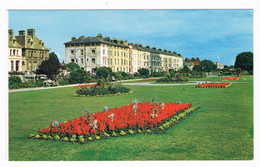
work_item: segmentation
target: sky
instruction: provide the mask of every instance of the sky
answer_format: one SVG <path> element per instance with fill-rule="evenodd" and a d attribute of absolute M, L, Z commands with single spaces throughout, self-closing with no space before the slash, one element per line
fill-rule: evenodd
<path fill-rule="evenodd" d="M 9 10 L 8 14 L 9 16 L 8 28 L 14 30 L 14 35 L 18 35 L 18 30 L 26 30 L 30 28 L 34 28 L 37 37 L 45 42 L 45 46 L 57 54 L 61 63 L 65 58 L 65 48 L 64 43 L 70 41 L 72 36 L 78 37 L 83 36 L 96 36 L 99 32 L 104 36 L 114 37 L 120 40 L 126 40 L 131 43 L 138 43 L 152 47 L 175 51 L 180 54 L 185 58 L 199 57 L 202 60 L 206 59 L 214 62 L 219 60 L 222 64 L 229 65 L 234 65 L 235 59 L 238 54 L 242 52 L 249 51 L 253 52 L 253 10 L 244 9 L 240 10 L 231 10 Z"/>

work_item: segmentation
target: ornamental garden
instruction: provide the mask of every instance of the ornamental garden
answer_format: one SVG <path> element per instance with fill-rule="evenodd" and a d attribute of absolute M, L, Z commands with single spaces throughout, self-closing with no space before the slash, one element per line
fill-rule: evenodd
<path fill-rule="evenodd" d="M 111 83 L 83 84 L 73 87 L 32 91 L 9 93 L 9 157 L 10 161 L 25 160 L 85 160 L 193 160 L 224 159 L 228 160 L 243 159 L 253 159 L 253 76 L 229 76 L 225 78 L 239 78 L 239 80 L 224 80 L 220 77 L 202 78 L 188 78 L 188 82 L 194 84 L 186 85 L 185 81 L 172 82 L 172 84 L 161 84 L 158 78 L 138 80 L 132 82 L 153 82 L 153 84 L 145 86 L 133 85 L 124 85 L 124 83 Z M 171 77 L 172 80 L 182 80 L 186 77 Z M 227 88 L 225 89 L 209 89 L 211 88 Z"/>

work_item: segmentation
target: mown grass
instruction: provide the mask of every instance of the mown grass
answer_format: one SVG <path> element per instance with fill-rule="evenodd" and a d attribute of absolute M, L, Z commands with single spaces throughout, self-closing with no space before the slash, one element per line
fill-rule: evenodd
<path fill-rule="evenodd" d="M 215 88 L 195 89 L 193 85 L 177 86 L 129 86 L 134 92 L 133 94 L 120 96 L 104 97 L 74 97 L 75 88 L 64 88 L 23 92 L 9 93 L 9 160 L 14 161 L 39 161 L 55 160 L 53 161 L 66 160 L 78 161 L 87 160 L 248 160 L 253 159 L 253 83 L 237 83 L 228 88 Z M 104 106 L 113 107 L 117 107 L 129 104 L 136 98 L 141 102 L 150 101 L 153 96 L 156 96 L 158 102 L 181 101 L 202 107 L 189 117 L 168 131 L 164 134 L 119 137 L 102 140 L 82 145 L 52 141 L 47 141 L 31 140 L 25 139 L 29 134 L 49 125 L 52 121 L 56 120 L 61 122 L 84 115 L 84 109 L 88 108 L 92 112 L 102 111 Z"/>

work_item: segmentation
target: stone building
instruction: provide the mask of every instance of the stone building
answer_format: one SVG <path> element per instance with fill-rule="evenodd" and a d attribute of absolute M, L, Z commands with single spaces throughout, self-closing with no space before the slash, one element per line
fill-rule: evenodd
<path fill-rule="evenodd" d="M 27 35 L 26 35 L 24 30 L 20 30 L 18 36 L 15 36 L 15 38 L 17 42 L 22 48 L 22 67 L 21 65 L 22 71 L 27 71 L 31 72 L 32 71 L 36 71 L 37 67 L 41 64 L 42 61 L 50 59 L 49 58 L 49 49 L 47 49 L 42 40 L 38 39 L 35 35 L 35 29 L 27 29 Z"/>

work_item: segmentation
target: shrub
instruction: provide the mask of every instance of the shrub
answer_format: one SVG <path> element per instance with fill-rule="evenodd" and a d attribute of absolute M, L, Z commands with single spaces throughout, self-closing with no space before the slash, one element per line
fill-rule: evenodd
<path fill-rule="evenodd" d="M 69 83 L 69 82 L 65 80 L 61 80 L 60 82 L 59 80 L 59 85 L 68 85 Z"/>
<path fill-rule="evenodd" d="M 109 74 L 110 74 L 108 69 L 104 67 L 99 67 L 101 68 L 97 68 L 96 73 L 99 77 L 103 78 L 107 78 Z"/>
<path fill-rule="evenodd" d="M 113 94 L 124 93 L 129 93 L 131 89 L 124 86 L 122 84 L 116 83 L 117 84 L 112 84 L 108 86 L 98 86 L 100 87 L 96 86 L 84 87 L 82 88 L 77 90 L 76 93 L 76 94 L 81 95 L 90 95 L 88 96 L 105 95 Z"/>
<path fill-rule="evenodd" d="M 10 76 L 9 79 L 9 89 L 15 89 L 19 88 L 22 83 L 22 81 L 20 77 L 16 76 Z"/>

